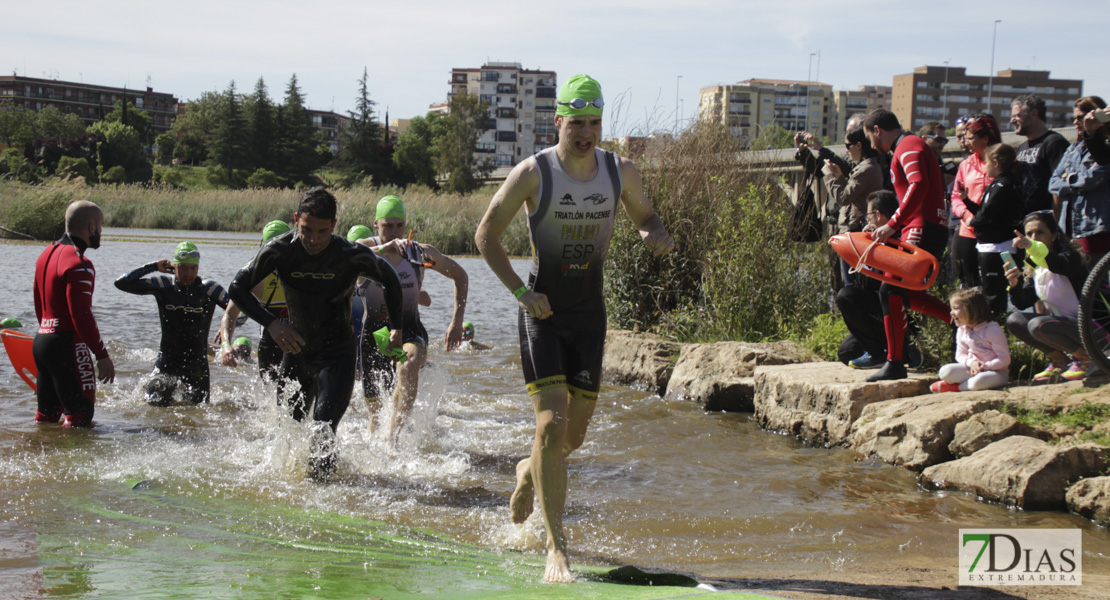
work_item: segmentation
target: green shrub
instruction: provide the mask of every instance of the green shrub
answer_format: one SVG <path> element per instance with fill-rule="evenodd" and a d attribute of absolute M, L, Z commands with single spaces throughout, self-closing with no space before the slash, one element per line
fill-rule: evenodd
<path fill-rule="evenodd" d="M 68 156 L 62 156 L 59 160 L 55 174 L 61 179 L 73 179 L 79 177 L 84 178 L 85 182 L 90 185 L 96 183 L 97 179 L 95 171 L 88 163 L 87 159 L 83 158 L 76 158 Z"/>
<path fill-rule="evenodd" d="M 252 188 L 276 188 L 281 186 L 280 178 L 273 172 L 263 168 L 260 168 L 255 171 L 247 178 L 246 183 L 247 187 Z"/>
<path fill-rule="evenodd" d="M 106 183 L 119 184 L 126 182 L 127 178 L 125 167 L 117 165 L 108 169 L 101 178 L 102 181 Z"/>
<path fill-rule="evenodd" d="M 805 339 L 806 349 L 827 361 L 839 361 L 838 354 L 839 346 L 849 333 L 843 319 L 837 314 L 826 313 L 816 315 L 812 321 L 809 334 Z"/>

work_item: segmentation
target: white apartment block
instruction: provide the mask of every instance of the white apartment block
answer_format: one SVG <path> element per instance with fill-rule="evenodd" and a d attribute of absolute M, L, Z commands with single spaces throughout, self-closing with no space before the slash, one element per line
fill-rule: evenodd
<path fill-rule="evenodd" d="M 831 86 L 824 83 L 786 80 L 750 79 L 735 84 L 706 87 L 700 90 L 699 118 L 719 122 L 727 127 L 733 136 L 745 141 L 755 138 L 763 128 L 777 126 L 790 131 L 810 131 L 820 136 L 829 136 L 834 124 L 830 113 L 834 112 Z"/>
<path fill-rule="evenodd" d="M 829 136 L 833 141 L 842 142 L 848 118 L 858 113 L 865 114 L 876 108 L 891 109 L 892 97 L 892 86 L 883 86 L 869 85 L 867 86 L 860 86 L 855 90 L 837 90 L 833 91 L 834 107 L 834 115 L 832 131 Z"/>
<path fill-rule="evenodd" d="M 449 96 L 464 92 L 477 95 L 489 105 L 489 128 L 479 139 L 476 150 L 479 160 L 492 159 L 498 167 L 510 167 L 555 143 L 556 72 L 525 69 L 519 63 L 489 62 L 479 68 L 453 68 L 451 75 Z"/>

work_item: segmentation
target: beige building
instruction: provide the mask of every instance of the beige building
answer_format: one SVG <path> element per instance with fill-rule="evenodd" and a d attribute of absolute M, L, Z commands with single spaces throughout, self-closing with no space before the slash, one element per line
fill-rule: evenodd
<path fill-rule="evenodd" d="M 905 129 L 916 131 L 922 124 L 937 120 L 951 129 L 956 118 L 962 115 L 983 112 L 991 114 L 998 120 L 1001 128 L 1007 131 L 1011 103 L 1019 95 L 1035 94 L 1046 102 L 1046 120 L 1050 128 L 1068 127 L 1071 123 L 1073 102 L 1082 95 L 1082 80 L 1067 80 L 1049 79 L 1050 71 L 1001 70 L 993 77 L 966 74 L 965 67 L 923 66 L 915 68 L 913 72 L 894 77 L 892 109 Z"/>
<path fill-rule="evenodd" d="M 488 102 L 490 113 L 489 129 L 482 134 L 476 149 L 480 160 L 489 158 L 499 167 L 510 167 L 555 143 L 556 72 L 525 69 L 519 63 L 491 62 L 479 68 L 452 68 L 450 97 L 463 92 L 479 95 L 481 100 Z"/>
<path fill-rule="evenodd" d="M 823 83 L 787 80 L 751 79 L 733 84 L 712 86 L 700 89 L 699 119 L 719 122 L 727 127 L 733 136 L 745 141 L 753 140 L 763 128 L 777 126 L 790 131 L 810 131 L 820 136 L 829 136 L 834 129 L 835 112 L 831 85 Z"/>
<path fill-rule="evenodd" d="M 830 137 L 833 141 L 839 142 L 843 141 L 843 135 L 849 118 L 853 115 L 859 113 L 865 114 L 873 109 L 880 108 L 890 110 L 892 105 L 892 87 L 886 86 L 866 85 L 868 86 L 860 86 L 855 90 L 837 90 L 833 92 L 834 114 Z"/>

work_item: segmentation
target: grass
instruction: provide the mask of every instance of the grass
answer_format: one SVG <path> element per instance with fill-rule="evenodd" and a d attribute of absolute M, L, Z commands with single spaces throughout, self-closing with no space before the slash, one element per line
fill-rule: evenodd
<path fill-rule="evenodd" d="M 1079 440 L 1105 445 L 1110 445 L 1110 435 L 1095 430 L 1096 426 L 1110 421 L 1110 404 L 1086 403 L 1071 408 L 1055 411 L 1022 403 L 1004 403 L 1000 411 L 1012 416 L 1020 422 L 1030 427 L 1052 430 L 1057 425 L 1062 425 L 1070 429 L 1080 431 Z"/>
<path fill-rule="evenodd" d="M 76 181 L 66 182 L 52 181 L 39 186 L 0 180 L 0 225 L 16 234 L 42 240 L 56 239 L 61 233 L 65 207 L 72 201 L 82 199 L 95 202 L 105 210 L 106 226 L 130 228 L 259 232 L 266 223 L 276 219 L 291 221 L 300 197 L 300 191 L 285 189 L 252 189 L 236 190 L 201 188 L 193 189 L 161 184 L 150 185 L 86 185 Z M 472 236 L 496 189 L 488 186 L 468 196 L 435 193 L 426 188 L 412 187 L 406 190 L 357 186 L 334 191 L 339 203 L 336 232 L 343 235 L 354 224 L 372 225 L 377 200 L 385 194 L 396 193 L 405 200 L 408 213 L 408 226 L 414 230 L 414 238 L 433 245 L 448 254 L 477 254 Z M 524 219 L 518 217 L 502 239 L 510 255 L 525 255 L 530 251 Z"/>

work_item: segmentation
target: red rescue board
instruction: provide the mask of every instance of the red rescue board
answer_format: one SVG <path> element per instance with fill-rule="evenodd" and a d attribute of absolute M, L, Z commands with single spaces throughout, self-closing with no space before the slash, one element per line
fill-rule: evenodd
<path fill-rule="evenodd" d="M 30 386 L 32 390 L 36 390 L 37 371 L 32 352 L 33 336 L 12 330 L 2 329 L 0 333 L 5 350 L 18 375 Z"/>
<path fill-rule="evenodd" d="M 924 290 L 931 287 L 939 273 L 939 265 L 937 259 L 931 254 L 913 245 L 893 238 L 884 243 L 877 243 L 866 232 L 853 232 L 831 236 L 829 243 L 854 271 L 899 287 L 912 290 Z"/>

